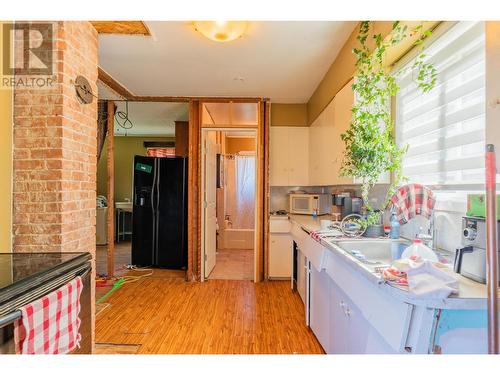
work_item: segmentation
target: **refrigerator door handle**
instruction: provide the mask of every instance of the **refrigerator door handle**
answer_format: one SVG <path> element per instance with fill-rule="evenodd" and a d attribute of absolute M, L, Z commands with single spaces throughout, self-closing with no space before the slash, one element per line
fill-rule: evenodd
<path fill-rule="evenodd" d="M 153 181 L 151 191 L 151 205 L 153 220 L 152 222 L 153 226 L 152 231 L 153 229 L 153 241 L 152 252 L 151 257 L 153 265 L 156 264 L 156 259 L 155 255 L 156 253 L 155 248 L 156 250 L 156 235 L 157 237 L 156 230 L 156 223 L 157 221 L 156 214 L 155 199 L 154 199 L 156 184 L 157 186 L 157 161 L 158 160 L 154 159 L 153 172 Z"/>
<path fill-rule="evenodd" d="M 161 159 L 155 158 L 157 172 L 156 187 L 156 193 L 157 195 L 155 211 L 156 212 L 155 223 L 155 235 L 154 239 L 155 243 L 154 248 L 154 256 L 155 264 L 159 264 L 158 255 L 159 250 L 158 247 L 159 241 L 158 237 L 159 229 L 159 225 L 160 217 L 159 213 L 160 191 L 160 187 L 161 163 Z"/>

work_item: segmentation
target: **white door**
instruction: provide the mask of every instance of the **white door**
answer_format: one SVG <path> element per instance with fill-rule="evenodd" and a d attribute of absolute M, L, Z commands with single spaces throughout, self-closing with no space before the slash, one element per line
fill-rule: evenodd
<path fill-rule="evenodd" d="M 217 222 L 216 199 L 216 157 L 217 153 L 216 132 L 214 131 L 208 131 L 205 136 L 204 159 L 204 168 L 205 174 L 204 185 L 204 207 L 205 225 L 204 246 L 205 256 L 204 277 L 208 278 L 216 263 L 216 238 Z"/>

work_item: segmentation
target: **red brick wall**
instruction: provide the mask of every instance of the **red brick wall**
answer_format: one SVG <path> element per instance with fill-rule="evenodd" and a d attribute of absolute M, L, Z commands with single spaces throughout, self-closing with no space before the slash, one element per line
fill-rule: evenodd
<path fill-rule="evenodd" d="M 14 90 L 13 219 L 13 252 L 89 252 L 95 255 L 96 162 L 97 101 L 95 97 L 91 105 L 78 102 L 72 82 L 79 75 L 86 77 L 92 86 L 94 93 L 97 93 L 97 32 L 89 22 L 54 22 L 54 86 L 44 89 L 33 89 L 18 87 Z M 16 47 L 16 56 L 23 51 L 20 42 Z"/>
<path fill-rule="evenodd" d="M 79 75 L 86 76 L 96 92 L 97 68 L 97 32 L 88 22 L 54 22 L 54 76 L 56 83 L 49 89 L 36 89 L 16 88 L 14 94 L 14 196 L 13 241 L 14 251 L 72 251 L 95 251 L 96 138 L 97 101 L 90 104 L 81 104 L 76 97 L 72 81 Z"/>

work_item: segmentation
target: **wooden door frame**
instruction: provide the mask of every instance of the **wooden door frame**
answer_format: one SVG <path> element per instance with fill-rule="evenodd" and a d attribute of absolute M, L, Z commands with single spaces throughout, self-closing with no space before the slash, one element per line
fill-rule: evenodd
<path fill-rule="evenodd" d="M 258 128 L 254 127 L 214 127 L 210 126 L 201 128 L 201 145 L 203 146 L 207 136 L 207 133 L 211 131 L 218 132 L 245 131 L 252 132 L 255 136 L 255 155 L 257 159 L 259 157 L 257 143 Z M 201 246 L 200 265 L 200 281 L 206 281 L 205 274 L 205 261 L 204 257 L 206 248 L 203 245 L 203 241 L 205 237 L 205 215 L 204 208 L 202 205 L 201 210 L 201 241 L 200 248 Z M 258 268 L 257 265 L 258 261 L 257 256 L 257 251 L 258 247 L 255 245 L 259 243 L 258 231 L 256 229 L 258 226 L 260 221 L 258 215 L 255 215 L 254 226 L 254 236 L 253 240 L 254 246 L 253 250 L 254 252 L 254 271 L 253 280 L 257 280 L 260 278 L 257 272 Z M 201 173 L 201 182 L 200 187 L 201 191 L 200 195 L 202 198 L 205 191 L 205 182 L 206 175 L 205 160 L 205 156 L 202 152 L 200 165 Z M 255 178 L 255 191 L 258 192 L 258 169 L 256 163 Z M 254 204 L 255 212 L 258 212 L 258 209 L 260 201 L 256 193 Z"/>
<path fill-rule="evenodd" d="M 202 117 L 202 105 L 206 102 L 219 102 L 223 103 L 236 102 L 245 102 L 244 98 L 225 99 L 219 98 L 206 98 L 200 99 L 196 98 L 189 102 L 189 140 L 188 205 L 188 259 L 187 280 L 201 281 L 202 259 L 201 243 L 202 239 L 202 204 L 201 145 Z M 257 241 L 255 245 L 255 282 L 259 282 L 267 278 L 268 272 L 267 266 L 269 234 L 269 135 L 270 113 L 270 103 L 268 99 L 262 98 L 257 100 L 252 98 L 245 101 L 251 103 L 258 103 L 259 117 L 257 129 L 257 190 L 256 237 Z"/>
<path fill-rule="evenodd" d="M 256 246 L 256 275 L 255 282 L 262 281 L 268 277 L 269 221 L 269 138 L 270 114 L 270 101 L 266 98 L 253 98 L 235 97 L 231 98 L 213 97 L 140 97 L 132 95 L 125 95 L 125 100 L 147 102 L 189 102 L 189 120 L 188 185 L 188 262 L 186 276 L 187 281 L 199 281 L 201 277 L 201 168 L 201 104 L 205 102 L 212 102 L 259 103 L 259 122 L 257 130 L 258 170 L 258 184 L 257 195 L 259 212 L 256 230 L 258 234 Z M 108 233 L 108 246 L 107 257 L 108 275 L 112 277 L 114 270 L 114 167 L 114 149 L 113 144 L 109 147 L 109 139 L 113 143 L 114 133 L 113 116 L 108 116 L 108 131 L 107 136 L 108 142 L 107 157 L 108 185 L 107 189 L 108 201 L 108 215 L 107 219 Z M 108 100 L 108 113 L 114 113 L 114 100 Z"/>
<path fill-rule="evenodd" d="M 109 100 L 107 103 L 107 136 L 106 134 L 107 142 L 107 199 L 108 203 L 107 218 L 107 268 L 108 278 L 112 278 L 114 275 L 114 248 L 115 226 L 114 194 L 114 149 L 114 117 L 115 105 L 113 101 Z"/>

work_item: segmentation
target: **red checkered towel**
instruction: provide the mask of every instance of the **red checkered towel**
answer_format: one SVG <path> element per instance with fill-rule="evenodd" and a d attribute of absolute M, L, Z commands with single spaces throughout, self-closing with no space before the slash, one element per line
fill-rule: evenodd
<path fill-rule="evenodd" d="M 392 197 L 391 200 L 396 209 L 397 218 L 401 224 L 406 224 L 411 219 L 418 215 L 421 215 L 427 218 L 431 218 L 435 203 L 435 199 L 432 190 L 425 186 L 420 184 L 409 184 L 400 187 Z"/>
<path fill-rule="evenodd" d="M 79 345 L 81 338 L 79 331 L 80 323 L 79 313 L 80 311 L 80 296 L 82 289 L 82 281 L 81 277 L 75 277 L 71 282 L 43 297 L 21 308 L 22 317 L 15 322 L 15 339 L 16 353 L 21 354 L 62 354 L 67 353 Z"/>
<path fill-rule="evenodd" d="M 319 231 L 311 231 L 310 233 L 310 237 L 316 241 L 319 242 L 321 242 L 321 237 L 319 233 L 317 232 Z"/>

